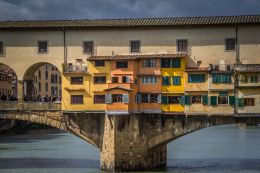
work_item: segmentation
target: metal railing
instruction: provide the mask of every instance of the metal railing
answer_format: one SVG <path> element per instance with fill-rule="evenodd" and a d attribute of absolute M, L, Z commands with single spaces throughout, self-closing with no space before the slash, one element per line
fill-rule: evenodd
<path fill-rule="evenodd" d="M 233 72 L 234 70 L 234 65 L 232 64 L 212 64 L 208 65 L 210 66 L 210 71 L 213 72 Z"/>
<path fill-rule="evenodd" d="M 23 103 L 16 101 L 0 101 L 0 110 L 45 110 L 60 111 L 61 109 L 61 103 L 49 102 L 23 102 Z"/>
<path fill-rule="evenodd" d="M 236 64 L 235 66 L 235 70 L 239 72 L 260 72 L 260 64 Z"/>

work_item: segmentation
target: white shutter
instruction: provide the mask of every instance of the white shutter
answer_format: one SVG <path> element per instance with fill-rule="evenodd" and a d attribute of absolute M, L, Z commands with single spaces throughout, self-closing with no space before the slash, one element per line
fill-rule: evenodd
<path fill-rule="evenodd" d="M 129 94 L 123 94 L 122 102 L 125 103 L 129 103 Z"/>
<path fill-rule="evenodd" d="M 130 83 L 130 77 L 128 76 L 126 76 L 126 83 Z"/>
<path fill-rule="evenodd" d="M 157 102 L 160 103 L 161 103 L 161 94 L 158 94 L 157 97 Z"/>
<path fill-rule="evenodd" d="M 137 103 L 141 103 L 142 99 L 142 94 L 137 94 Z"/>
<path fill-rule="evenodd" d="M 110 94 L 106 94 L 105 97 L 105 103 L 112 103 L 112 95 Z"/>

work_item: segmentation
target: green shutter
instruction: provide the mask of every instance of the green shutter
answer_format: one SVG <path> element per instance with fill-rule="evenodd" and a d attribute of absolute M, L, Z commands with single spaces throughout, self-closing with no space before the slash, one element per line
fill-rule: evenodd
<path fill-rule="evenodd" d="M 208 105 L 208 95 L 203 95 L 202 98 L 203 105 Z"/>
<path fill-rule="evenodd" d="M 217 76 L 218 75 L 214 74 L 212 76 L 212 83 L 217 83 Z"/>
<path fill-rule="evenodd" d="M 166 96 L 162 96 L 161 101 L 162 99 L 162 104 L 168 104 L 168 97 Z"/>
<path fill-rule="evenodd" d="M 167 76 L 163 76 L 162 79 L 162 85 L 164 86 L 168 86 L 170 84 L 169 79 L 169 77 Z"/>
<path fill-rule="evenodd" d="M 227 83 L 231 83 L 231 75 L 227 75 Z"/>
<path fill-rule="evenodd" d="M 185 105 L 191 105 L 191 97 L 189 95 L 185 95 Z"/>
<path fill-rule="evenodd" d="M 243 98 L 239 98 L 237 99 L 238 103 L 238 107 L 243 107 L 244 105 Z"/>
<path fill-rule="evenodd" d="M 181 96 L 179 101 L 179 105 L 180 104 L 184 105 L 185 103 L 185 96 Z"/>
<path fill-rule="evenodd" d="M 211 96 L 210 98 L 210 102 L 212 106 L 216 106 L 217 104 L 217 96 Z"/>
<path fill-rule="evenodd" d="M 235 96 L 229 96 L 229 105 L 234 106 L 235 104 Z"/>
<path fill-rule="evenodd" d="M 173 85 L 176 86 L 180 86 L 181 84 L 181 77 L 179 76 L 174 76 L 172 77 L 173 81 Z"/>

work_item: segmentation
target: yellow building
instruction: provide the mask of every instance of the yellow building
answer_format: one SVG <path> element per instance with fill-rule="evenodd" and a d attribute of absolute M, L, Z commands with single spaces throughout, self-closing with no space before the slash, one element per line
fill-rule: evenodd
<path fill-rule="evenodd" d="M 105 94 L 104 89 L 107 89 L 110 78 L 110 61 L 88 61 L 86 65 L 86 63 L 82 63 L 84 60 L 78 60 L 75 64 L 69 63 L 71 64 L 64 64 L 63 69 L 62 88 L 63 86 L 62 101 L 62 109 L 68 111 L 105 111 L 106 107 L 105 100 Z"/>
<path fill-rule="evenodd" d="M 185 59 L 186 55 L 182 54 L 181 54 L 175 58 L 165 58 L 161 59 L 162 80 L 162 112 L 167 113 L 184 113 L 184 108 L 185 98 L 184 94 L 185 74 L 184 76 L 186 66 Z"/>

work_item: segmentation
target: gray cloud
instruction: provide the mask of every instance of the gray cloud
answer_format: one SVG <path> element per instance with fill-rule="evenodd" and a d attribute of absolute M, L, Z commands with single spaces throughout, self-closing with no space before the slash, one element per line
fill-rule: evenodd
<path fill-rule="evenodd" d="M 203 16 L 208 15 L 212 16 L 221 15 L 233 15 L 256 14 L 260 14 L 260 0 L 0 0 L 0 20 L 37 20 L 60 19 L 74 19 L 97 18 L 129 18 L 152 17 L 164 17 L 187 16 Z"/>

